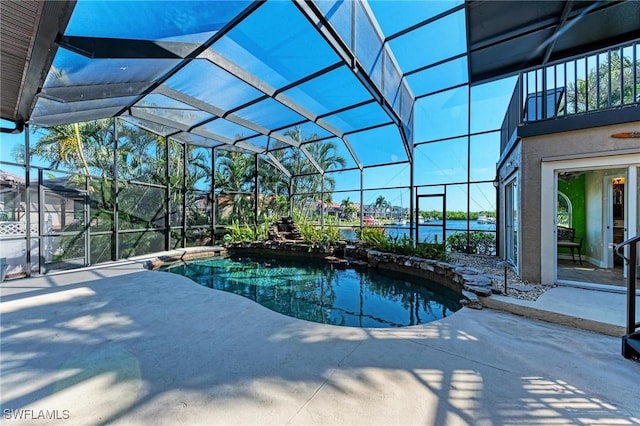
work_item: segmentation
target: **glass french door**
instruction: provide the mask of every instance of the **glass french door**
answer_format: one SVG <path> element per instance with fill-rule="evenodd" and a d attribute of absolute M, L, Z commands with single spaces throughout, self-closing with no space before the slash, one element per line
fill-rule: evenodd
<path fill-rule="evenodd" d="M 579 243 L 579 247 L 572 252 L 564 246 L 557 245 L 556 256 L 557 281 L 562 284 L 582 283 L 615 286 L 624 286 L 627 273 L 627 264 L 616 253 L 616 246 L 638 231 L 633 221 L 637 216 L 637 190 L 635 166 L 618 166 L 589 169 L 566 169 L 557 171 L 555 225 L 569 230 L 574 234 L 574 243 Z"/>

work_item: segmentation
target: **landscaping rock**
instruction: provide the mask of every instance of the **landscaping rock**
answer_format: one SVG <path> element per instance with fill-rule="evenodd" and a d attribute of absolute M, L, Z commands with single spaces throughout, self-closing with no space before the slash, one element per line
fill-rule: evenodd
<path fill-rule="evenodd" d="M 466 298 L 462 300 L 461 299 L 460 303 L 467 307 L 474 309 L 482 309 L 482 304 L 481 304 L 477 295 L 471 292 L 463 290 L 462 295 Z"/>
<path fill-rule="evenodd" d="M 466 275 L 462 275 L 464 284 L 468 284 L 478 286 L 490 286 L 492 285 L 492 281 L 489 277 L 482 275 L 471 275 L 471 276 L 464 274 Z"/>
<path fill-rule="evenodd" d="M 486 297 L 490 296 L 492 293 L 492 289 L 488 287 L 480 287 L 472 285 L 465 284 L 464 288 L 470 292 L 472 292 L 478 295 Z"/>
<path fill-rule="evenodd" d="M 462 294 L 465 298 L 471 302 L 479 302 L 479 299 L 477 295 L 476 294 L 469 291 L 464 290 L 463 289 Z"/>
<path fill-rule="evenodd" d="M 269 240 L 276 241 L 302 241 L 303 239 L 299 229 L 291 217 L 282 217 L 270 225 L 267 236 Z"/>
<path fill-rule="evenodd" d="M 531 292 L 536 290 L 533 286 L 521 284 L 510 284 L 512 285 L 508 285 L 508 288 L 514 289 L 514 290 L 522 292 Z"/>
<path fill-rule="evenodd" d="M 471 268 L 466 267 L 456 266 L 454 270 L 456 273 L 466 275 L 476 275 L 481 274 L 484 272 L 482 271 L 477 269 Z"/>
<path fill-rule="evenodd" d="M 464 266 L 484 271 L 484 275 L 489 277 L 494 281 L 495 291 L 501 295 L 504 288 L 504 267 L 499 266 L 501 261 L 496 256 L 480 255 L 474 255 L 462 253 L 450 253 L 451 261 L 458 266 Z M 507 267 L 508 287 L 507 295 L 514 298 L 533 301 L 537 299 L 547 289 L 553 286 L 523 281 L 517 274 L 512 267 Z M 515 284 L 522 284 L 534 288 L 534 291 L 523 292 L 510 288 Z"/>

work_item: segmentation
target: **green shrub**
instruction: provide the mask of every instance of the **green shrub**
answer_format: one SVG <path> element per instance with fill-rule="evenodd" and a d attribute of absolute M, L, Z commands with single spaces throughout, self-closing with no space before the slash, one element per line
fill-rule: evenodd
<path fill-rule="evenodd" d="M 257 227 L 255 231 L 255 240 L 259 241 L 263 241 L 267 240 L 268 236 L 269 227 L 271 222 L 270 221 L 267 221 L 260 223 Z"/>
<path fill-rule="evenodd" d="M 446 247 L 444 243 L 432 242 L 425 242 L 414 244 L 414 242 L 409 236 L 405 235 L 401 237 L 390 237 L 385 235 L 384 228 L 369 227 L 356 230 L 356 235 L 360 241 L 366 243 L 374 249 L 383 252 L 392 253 L 402 255 L 413 256 L 430 259 L 445 261 L 449 261 L 450 258 L 446 251 Z"/>
<path fill-rule="evenodd" d="M 228 228 L 229 234 L 225 235 L 224 240 L 226 242 L 247 242 L 256 240 L 256 235 L 253 229 L 247 225 L 240 225 L 239 222 L 234 220 Z"/>
<path fill-rule="evenodd" d="M 365 227 L 355 230 L 356 236 L 360 241 L 368 244 L 375 248 L 379 247 L 387 242 L 388 238 L 385 234 L 384 228 L 381 228 L 365 226 Z"/>
<path fill-rule="evenodd" d="M 495 234 L 487 232 L 473 232 L 469 233 L 469 238 L 467 242 L 467 232 L 456 232 L 447 237 L 447 245 L 451 251 L 475 254 L 490 255 L 495 254 L 496 246 Z"/>
<path fill-rule="evenodd" d="M 304 241 L 304 242 L 314 247 L 332 244 L 341 239 L 341 236 L 338 228 L 333 226 L 318 227 L 318 226 L 314 224 L 303 221 L 296 224 Z"/>
<path fill-rule="evenodd" d="M 328 244 L 332 244 L 341 239 L 342 239 L 339 228 L 332 223 L 331 219 L 327 217 L 327 225 L 320 227 L 315 223 L 315 220 L 311 221 L 306 217 L 296 212 L 294 215 L 294 220 L 305 243 L 309 244 L 313 247 L 320 246 L 325 246 Z"/>
<path fill-rule="evenodd" d="M 423 258 L 438 260 L 445 262 L 449 262 L 451 258 L 446 250 L 446 244 L 442 243 L 430 243 L 424 242 L 422 243 L 417 243 L 415 250 L 415 256 Z"/>
<path fill-rule="evenodd" d="M 298 222 L 297 225 L 301 235 L 305 243 L 312 245 L 318 245 L 323 242 L 323 235 L 321 230 L 317 229 L 315 225 L 307 222 Z"/>
<path fill-rule="evenodd" d="M 328 238 L 329 242 L 333 243 L 342 239 L 343 238 L 340 233 L 340 229 L 336 226 L 325 226 L 324 231 Z"/>

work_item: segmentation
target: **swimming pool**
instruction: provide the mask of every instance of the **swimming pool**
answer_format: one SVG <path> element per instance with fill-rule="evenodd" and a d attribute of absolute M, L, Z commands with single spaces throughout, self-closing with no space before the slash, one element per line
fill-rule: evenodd
<path fill-rule="evenodd" d="M 307 262 L 243 257 L 239 258 L 216 257 L 209 259 L 166 266 L 162 270 L 183 275 L 204 286 L 238 294 L 248 298 L 274 311 L 297 318 L 316 322 L 344 326 L 382 328 L 407 326 L 427 323 L 451 315 L 460 308 L 460 294 L 430 282 L 418 284 L 369 269 L 361 270 L 336 268 L 324 262 Z"/>

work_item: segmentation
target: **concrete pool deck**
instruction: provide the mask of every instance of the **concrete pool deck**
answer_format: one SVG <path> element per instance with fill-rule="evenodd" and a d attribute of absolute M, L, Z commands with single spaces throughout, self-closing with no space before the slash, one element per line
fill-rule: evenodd
<path fill-rule="evenodd" d="M 425 325 L 396 329 L 362 329 L 330 326 L 293 319 L 271 311 L 239 296 L 206 288 L 177 275 L 142 269 L 142 262 L 128 262 L 105 267 L 0 283 L 1 360 L 1 413 L 4 425 L 33 424 L 193 424 L 408 425 L 597 424 L 640 425 L 640 364 L 620 357 L 621 339 L 491 310 L 462 309 L 451 317 Z M 47 422 L 38 416 L 57 417 Z"/>

